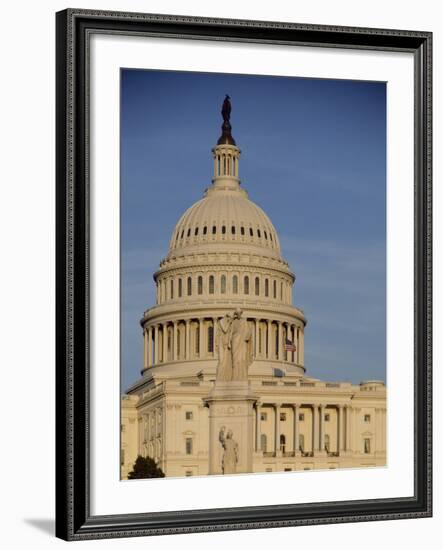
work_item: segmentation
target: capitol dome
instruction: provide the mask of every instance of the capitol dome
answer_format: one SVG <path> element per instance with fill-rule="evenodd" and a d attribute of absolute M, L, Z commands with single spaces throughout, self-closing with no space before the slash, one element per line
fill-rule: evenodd
<path fill-rule="evenodd" d="M 237 183 L 236 187 L 222 187 L 216 177 L 213 185 L 205 191 L 204 197 L 189 208 L 179 220 L 173 232 L 169 249 L 169 257 L 191 253 L 196 249 L 216 252 L 225 249 L 234 249 L 241 251 L 246 248 L 250 251 L 281 261 L 280 248 L 277 233 L 271 221 L 262 209 L 249 199 L 246 191 Z"/>
<path fill-rule="evenodd" d="M 169 372 L 186 376 L 201 371 L 210 376 L 215 372 L 217 355 L 217 322 L 228 312 L 240 309 L 250 325 L 254 335 L 252 345 L 255 359 L 250 372 L 252 376 L 272 375 L 273 369 L 285 367 L 286 372 L 301 376 L 304 372 L 304 328 L 306 321 L 302 311 L 292 305 L 295 277 L 281 253 L 279 240 L 275 227 L 264 211 L 250 199 L 239 178 L 239 161 L 241 152 L 232 136 L 229 118 L 224 116 L 222 134 L 212 152 L 214 164 L 211 184 L 203 193 L 203 197 L 187 209 L 177 222 L 170 239 L 169 248 L 154 275 L 157 290 L 156 304 L 145 311 L 141 322 L 145 335 L 145 374 L 150 375 L 158 370 L 159 376 L 167 377 Z M 286 349 L 287 341 L 296 343 L 293 350 Z"/>

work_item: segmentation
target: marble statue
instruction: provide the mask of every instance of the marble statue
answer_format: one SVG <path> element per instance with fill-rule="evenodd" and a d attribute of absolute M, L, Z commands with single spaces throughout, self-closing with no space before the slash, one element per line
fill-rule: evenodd
<path fill-rule="evenodd" d="M 232 339 L 232 324 L 233 318 L 228 312 L 223 318 L 218 320 L 217 341 L 218 361 L 216 377 L 216 381 L 226 382 L 231 381 L 233 372 L 231 345 Z"/>
<path fill-rule="evenodd" d="M 248 368 L 252 361 L 252 334 L 249 326 L 246 320 L 242 316 L 242 311 L 238 308 L 232 316 L 228 313 L 222 319 L 218 321 L 218 337 L 217 342 L 218 360 L 216 380 L 221 382 L 238 381 L 246 381 L 248 378 Z"/>
<path fill-rule="evenodd" d="M 242 311 L 238 308 L 234 313 L 232 324 L 231 350 L 232 354 L 233 374 L 232 379 L 236 381 L 246 381 L 248 378 L 248 370 L 249 366 L 252 362 L 252 333 L 247 320 L 242 317 Z"/>
<path fill-rule="evenodd" d="M 238 446 L 237 442 L 233 438 L 233 434 L 232 430 L 228 430 L 225 437 L 225 426 L 222 426 L 219 433 L 219 440 L 224 450 L 222 458 L 222 470 L 223 474 L 232 474 L 236 473 L 236 469 L 238 460 Z"/>

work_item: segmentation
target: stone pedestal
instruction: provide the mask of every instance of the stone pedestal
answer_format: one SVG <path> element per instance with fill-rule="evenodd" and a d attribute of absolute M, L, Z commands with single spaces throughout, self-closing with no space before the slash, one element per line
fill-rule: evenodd
<path fill-rule="evenodd" d="M 224 432 L 225 438 L 229 431 L 232 431 L 232 439 L 237 445 L 238 461 L 236 465 L 235 473 L 249 473 L 253 471 L 253 460 L 254 442 L 253 438 L 254 422 L 254 405 L 259 397 L 252 393 L 248 381 L 234 382 L 217 382 L 209 395 L 203 400 L 209 408 L 209 474 L 223 474 L 222 465 L 224 449 L 220 439 L 220 431 Z"/>

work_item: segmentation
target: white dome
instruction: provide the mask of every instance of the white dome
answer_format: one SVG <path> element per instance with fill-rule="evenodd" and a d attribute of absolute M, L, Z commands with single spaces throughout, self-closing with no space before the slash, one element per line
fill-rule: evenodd
<path fill-rule="evenodd" d="M 168 257 L 185 255 L 194 253 L 197 249 L 201 252 L 219 252 L 227 249 L 251 252 L 275 259 L 281 260 L 279 240 L 275 229 L 269 218 L 262 209 L 249 199 L 246 191 L 237 186 L 231 186 L 219 187 L 213 184 L 205 193 L 203 198 L 194 204 L 182 215 L 175 228 L 171 237 Z"/>

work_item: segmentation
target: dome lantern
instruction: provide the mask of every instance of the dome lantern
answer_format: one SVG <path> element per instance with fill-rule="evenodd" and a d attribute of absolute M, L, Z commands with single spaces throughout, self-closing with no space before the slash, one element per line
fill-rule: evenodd
<path fill-rule="evenodd" d="M 230 123 L 231 106 L 229 94 L 225 96 L 221 112 L 223 119 L 222 130 L 222 134 L 218 140 L 216 146 L 212 150 L 214 161 L 214 174 L 213 183 L 215 187 L 237 189 L 240 183 L 239 176 L 239 159 L 241 151 L 236 145 L 234 138 L 232 136 L 232 127 Z"/>

